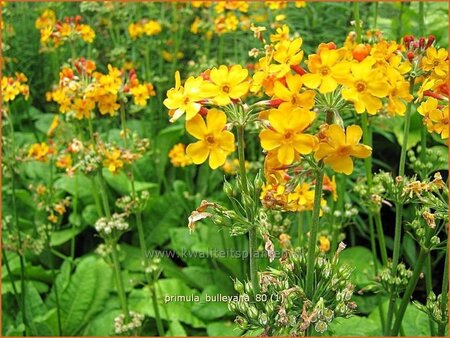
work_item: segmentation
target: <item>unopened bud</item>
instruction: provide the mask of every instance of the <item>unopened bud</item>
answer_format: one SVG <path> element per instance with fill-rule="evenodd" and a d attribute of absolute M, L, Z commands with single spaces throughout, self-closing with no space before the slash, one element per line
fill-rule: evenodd
<path fill-rule="evenodd" d="M 433 43 L 435 41 L 435 37 L 434 35 L 430 35 L 427 40 L 426 48 L 430 47 Z"/>

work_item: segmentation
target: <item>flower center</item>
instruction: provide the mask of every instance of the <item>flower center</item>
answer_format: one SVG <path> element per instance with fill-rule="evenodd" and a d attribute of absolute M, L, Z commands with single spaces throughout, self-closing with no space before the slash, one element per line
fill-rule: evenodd
<path fill-rule="evenodd" d="M 209 146 L 210 146 L 214 145 L 215 141 L 214 136 L 212 135 L 207 135 L 205 139 Z"/>
<path fill-rule="evenodd" d="M 329 67 L 325 67 L 327 66 L 323 67 L 320 69 L 320 73 L 322 76 L 326 76 L 330 74 L 330 70 Z"/>
<path fill-rule="evenodd" d="M 365 82 L 361 81 L 357 81 L 359 82 L 356 82 L 356 88 L 358 92 L 362 92 L 366 89 L 366 85 Z"/>
<path fill-rule="evenodd" d="M 226 93 L 229 93 L 230 91 L 230 87 L 227 85 L 226 85 L 222 87 L 222 91 Z"/>
<path fill-rule="evenodd" d="M 339 148 L 337 152 L 339 156 L 348 156 L 350 152 L 351 148 L 350 146 L 343 146 Z"/>
<path fill-rule="evenodd" d="M 440 60 L 434 60 L 433 65 L 435 67 L 436 67 L 440 64 Z"/>
<path fill-rule="evenodd" d="M 288 142 L 292 141 L 293 137 L 294 137 L 294 133 L 292 131 L 288 131 L 284 134 L 284 138 L 286 142 Z"/>

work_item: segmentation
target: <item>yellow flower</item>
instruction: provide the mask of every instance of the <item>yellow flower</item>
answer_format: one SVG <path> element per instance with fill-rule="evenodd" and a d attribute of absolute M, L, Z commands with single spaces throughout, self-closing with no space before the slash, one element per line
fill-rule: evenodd
<path fill-rule="evenodd" d="M 107 75 L 100 75 L 99 82 L 99 83 L 104 90 L 112 94 L 117 94 L 119 90 L 122 83 L 122 81 L 120 77 L 121 73 L 119 69 L 108 64 L 108 68 L 109 72 Z"/>
<path fill-rule="evenodd" d="M 448 53 L 446 49 L 442 48 L 438 50 L 433 47 L 429 47 L 426 51 L 426 55 L 422 59 L 422 69 L 426 71 L 431 71 L 439 78 L 443 78 L 447 76 L 448 70 L 448 66 L 449 68 L 447 57 L 448 59 Z"/>
<path fill-rule="evenodd" d="M 106 95 L 99 96 L 97 101 L 99 110 L 102 115 L 109 114 L 111 115 L 109 116 L 113 116 L 115 115 L 117 110 L 120 108 L 120 104 L 117 103 L 117 96 L 113 94 L 104 94 Z"/>
<path fill-rule="evenodd" d="M 146 35 L 151 36 L 156 35 L 160 33 L 162 29 L 161 25 L 158 21 L 152 20 L 150 20 L 143 25 L 143 30 Z"/>
<path fill-rule="evenodd" d="M 281 106 L 277 109 L 274 109 L 269 112 L 270 129 L 263 130 L 259 135 L 263 149 L 269 151 L 276 151 L 279 162 L 286 166 L 293 163 L 297 154 L 309 154 L 314 150 L 317 144 L 317 140 L 315 136 L 302 133 L 312 124 L 316 117 L 314 112 L 297 108 L 290 108 L 286 106 Z"/>
<path fill-rule="evenodd" d="M 110 172 L 115 174 L 123 167 L 124 163 L 122 159 L 121 160 L 121 155 L 122 155 L 120 150 L 115 148 L 111 148 L 113 149 L 106 150 L 105 153 L 105 157 L 106 157 L 103 161 L 103 166 L 107 168 Z"/>
<path fill-rule="evenodd" d="M 441 110 L 434 111 L 430 112 L 430 118 L 431 120 L 434 124 L 434 131 L 438 134 L 440 134 L 442 139 L 447 139 L 449 135 L 449 112 L 448 105 Z"/>
<path fill-rule="evenodd" d="M 218 69 L 214 67 L 210 72 L 210 77 L 211 83 L 205 84 L 205 90 L 209 97 L 210 95 L 215 103 L 220 106 L 223 106 L 231 103 L 231 99 L 238 99 L 246 94 L 249 89 L 249 82 L 247 81 L 248 71 L 239 65 L 235 65 L 230 68 L 222 64 Z"/>
<path fill-rule="evenodd" d="M 350 67 L 351 71 L 347 78 L 342 80 L 345 86 L 342 90 L 342 95 L 345 99 L 354 103 L 356 112 L 360 114 L 366 111 L 372 115 L 376 114 L 378 109 L 382 108 L 382 103 L 380 98 L 387 96 L 389 87 L 385 79 L 383 79 L 383 74 L 377 70 L 372 68 L 375 61 L 374 59 L 369 57 L 358 63 L 352 63 Z"/>
<path fill-rule="evenodd" d="M 295 187 L 294 191 L 289 194 L 288 201 L 289 204 L 293 204 L 293 211 L 304 211 L 313 209 L 314 201 L 314 191 L 308 183 L 304 182 Z"/>
<path fill-rule="evenodd" d="M 365 158 L 371 155 L 372 150 L 369 146 L 358 144 L 362 135 L 362 131 L 360 127 L 356 125 L 348 126 L 345 133 L 343 128 L 335 124 L 328 127 L 323 133 L 324 137 L 320 142 L 317 150 L 314 156 L 317 161 L 322 160 L 326 164 L 330 164 L 333 170 L 339 173 L 343 173 L 350 175 L 353 171 L 353 161 L 350 157 Z"/>
<path fill-rule="evenodd" d="M 304 78 L 297 74 L 288 73 L 285 78 L 287 87 L 286 87 L 278 81 L 275 82 L 273 90 L 275 97 L 287 102 L 282 104 L 291 107 L 299 107 L 307 110 L 311 109 L 314 105 L 314 101 L 315 93 L 311 90 L 307 90 L 303 92 L 299 92 L 302 86 L 302 79 Z"/>
<path fill-rule="evenodd" d="M 349 66 L 348 63 L 344 63 L 340 62 L 341 54 L 339 51 L 332 49 L 322 48 L 318 54 L 309 55 L 307 65 L 311 73 L 304 74 L 302 77 L 303 82 L 307 87 L 315 89 L 319 87 L 319 92 L 324 93 L 328 93 L 333 91 L 337 88 L 339 80 L 343 77 L 348 70 Z"/>
<path fill-rule="evenodd" d="M 141 106 L 145 106 L 147 102 L 147 101 L 150 96 L 148 92 L 147 86 L 143 84 L 142 84 L 132 88 L 131 89 L 130 91 L 134 98 L 134 103 L 137 105 Z"/>
<path fill-rule="evenodd" d="M 72 165 L 72 158 L 70 154 L 66 154 L 58 157 L 55 163 L 57 168 L 70 168 Z"/>
<path fill-rule="evenodd" d="M 410 87 L 409 82 L 394 69 L 388 66 L 386 75 L 390 85 L 388 100 L 387 110 L 389 114 L 395 115 L 404 116 L 406 110 L 406 106 L 404 102 L 410 102 L 413 98 L 409 91 L 410 91 Z"/>
<path fill-rule="evenodd" d="M 276 34 L 271 35 L 270 37 L 270 41 L 272 42 L 276 42 L 285 40 L 289 40 L 289 33 L 290 31 L 288 26 L 284 24 L 282 25 L 283 26 L 276 29 Z"/>
<path fill-rule="evenodd" d="M 96 35 L 95 36 L 95 31 L 88 25 L 87 25 L 82 24 L 77 27 L 77 31 L 80 33 L 82 40 L 88 43 L 92 43 Z"/>
<path fill-rule="evenodd" d="M 275 45 L 273 55 L 273 59 L 280 64 L 272 64 L 270 67 L 270 72 L 277 73 L 277 77 L 280 78 L 284 76 L 290 72 L 291 66 L 298 66 L 303 58 L 304 53 L 301 49 L 302 44 L 303 40 L 301 38 L 297 38 L 291 41 L 284 40 Z"/>
<path fill-rule="evenodd" d="M 319 248 L 321 252 L 328 252 L 330 249 L 330 243 L 329 239 L 325 236 L 320 236 L 319 239 Z"/>
<path fill-rule="evenodd" d="M 75 117 L 80 120 L 84 118 L 90 119 L 92 117 L 91 114 L 93 110 L 95 107 L 95 103 L 93 100 L 89 99 L 85 99 L 77 98 L 74 103 L 72 107 L 72 108 L 75 112 Z"/>
<path fill-rule="evenodd" d="M 50 147 L 44 142 L 40 143 L 32 144 L 29 149 L 28 153 L 28 157 L 34 158 L 36 160 L 42 162 L 46 162 L 48 158 L 46 157 L 49 155 L 53 153 L 53 149 Z"/>
<path fill-rule="evenodd" d="M 323 178 L 323 190 L 332 192 L 331 193 L 334 201 L 337 201 L 337 189 L 335 177 L 334 175 L 331 180 L 329 177 L 329 176 L 325 174 Z"/>
<path fill-rule="evenodd" d="M 163 102 L 166 107 L 171 110 L 175 111 L 170 121 L 173 122 L 180 118 L 185 112 L 187 121 L 197 115 L 201 107 L 201 104 L 197 102 L 204 98 L 202 93 L 203 91 L 204 81 L 202 77 L 195 78 L 191 76 L 186 81 L 183 88 L 181 85 L 180 73 L 176 70 L 175 77 L 175 87 L 171 89 L 167 92 L 167 97 Z"/>
<path fill-rule="evenodd" d="M 56 22 L 56 16 L 54 11 L 50 9 L 47 9 L 36 19 L 35 24 L 36 29 L 42 29 L 50 26 L 53 27 L 53 26 Z"/>
<path fill-rule="evenodd" d="M 447 139 L 449 132 L 449 126 L 448 105 L 441 109 L 438 108 L 438 100 L 430 96 L 427 101 L 423 102 L 416 110 L 424 117 L 423 124 L 426 125 L 427 129 L 430 133 L 433 132 L 440 134 L 442 139 Z"/>
<path fill-rule="evenodd" d="M 186 150 L 188 156 L 192 159 L 195 164 L 202 164 L 209 156 L 209 164 L 212 169 L 215 169 L 224 164 L 227 156 L 235 150 L 234 140 L 234 136 L 231 132 L 224 130 L 226 123 L 226 113 L 216 109 L 210 109 L 206 117 L 206 125 L 203 118 L 199 114 L 186 122 L 186 130 L 199 141 L 192 144 L 189 144 Z"/>
<path fill-rule="evenodd" d="M 131 23 L 128 27 L 128 32 L 131 38 L 134 39 L 135 39 L 140 36 L 143 32 L 143 28 L 141 24 L 137 23 Z"/>
<path fill-rule="evenodd" d="M 180 143 L 174 145 L 170 151 L 169 150 L 168 156 L 170 159 L 170 161 L 174 167 L 184 167 L 192 164 L 192 162 L 191 158 L 186 155 L 185 148 L 186 148 L 184 144 Z"/>

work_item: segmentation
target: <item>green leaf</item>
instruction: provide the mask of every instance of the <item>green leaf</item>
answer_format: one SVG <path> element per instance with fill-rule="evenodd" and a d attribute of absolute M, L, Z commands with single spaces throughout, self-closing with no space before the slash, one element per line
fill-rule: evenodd
<path fill-rule="evenodd" d="M 192 311 L 196 316 L 205 321 L 209 321 L 220 318 L 224 316 L 229 313 L 227 302 L 221 301 L 219 297 L 222 295 L 225 295 L 220 287 L 215 285 L 209 285 L 203 291 L 200 298 L 200 302 L 196 302 L 192 307 Z"/>
<path fill-rule="evenodd" d="M 114 174 L 106 169 L 103 169 L 103 176 L 108 184 L 115 190 L 122 195 L 131 194 L 132 188 L 131 181 L 123 171 L 118 172 L 120 173 Z M 138 191 L 154 189 L 158 187 L 157 183 L 143 182 L 135 181 L 135 191 L 139 192 Z"/>
<path fill-rule="evenodd" d="M 212 322 L 207 324 L 207 328 L 206 326 L 208 336 L 241 336 L 243 331 L 233 322 L 231 321 L 219 321 L 215 322 Z"/>
<path fill-rule="evenodd" d="M 109 295 L 110 290 L 112 286 L 112 273 L 111 269 L 104 261 L 93 256 L 89 256 L 79 262 L 75 272 L 70 278 L 70 282 L 67 288 L 62 290 L 58 289 L 61 306 L 61 312 L 63 331 L 63 335 L 77 335 L 102 308 L 105 301 Z"/>
<path fill-rule="evenodd" d="M 158 159 L 157 164 L 157 175 L 159 180 L 161 180 L 164 174 L 165 167 L 168 161 L 168 153 L 170 149 L 181 137 L 184 133 L 184 124 L 176 124 L 168 127 L 160 131 L 155 139 L 155 147 L 157 154 Z"/>
<path fill-rule="evenodd" d="M 166 336 L 177 336 L 175 337 L 187 336 L 186 332 L 180 322 L 176 320 L 172 320 L 169 325 L 169 329 L 166 333 Z"/>
<path fill-rule="evenodd" d="M 57 231 L 53 231 L 51 234 L 50 239 L 51 246 L 58 246 L 70 240 L 75 237 L 80 233 L 82 232 L 84 228 L 80 227 L 71 227 L 69 228 Z"/>
<path fill-rule="evenodd" d="M 42 133 L 47 134 L 55 114 L 41 113 L 40 112 L 35 122 L 35 126 L 37 130 L 41 131 Z"/>
<path fill-rule="evenodd" d="M 374 321 L 365 317 L 353 316 L 349 318 L 338 318 L 334 319 L 329 328 L 333 336 L 372 336 L 377 335 L 379 329 L 379 325 Z"/>
<path fill-rule="evenodd" d="M 56 330 L 54 332 L 53 327 L 44 322 L 40 322 L 36 321 L 44 314 L 47 313 L 47 309 L 39 294 L 37 290 L 32 283 L 26 283 L 26 293 L 25 312 L 29 323 L 29 327 L 32 335 L 37 336 L 50 336 L 55 335 Z"/>
<path fill-rule="evenodd" d="M 87 225 L 91 225 L 93 226 L 99 217 L 96 205 L 92 204 L 90 204 L 85 207 L 82 212 L 82 218 Z"/>
<path fill-rule="evenodd" d="M 54 185 L 55 189 L 65 191 L 74 196 L 78 195 L 79 198 L 85 200 L 83 201 L 88 201 L 93 202 L 92 192 L 94 188 L 92 182 L 88 177 L 80 173 L 78 173 L 72 177 L 65 175 L 60 178 L 56 180 Z"/>
<path fill-rule="evenodd" d="M 374 265 L 373 256 L 370 250 L 364 247 L 358 246 L 346 249 L 341 253 L 340 258 L 339 264 L 347 264 L 354 270 L 350 277 L 351 281 L 355 284 L 360 287 L 366 286 L 372 282 L 375 276 L 375 272 Z"/>
<path fill-rule="evenodd" d="M 161 318 L 165 320 L 176 320 L 190 325 L 195 328 L 200 328 L 205 327 L 205 323 L 192 313 L 192 307 L 196 301 L 195 297 L 200 297 L 199 292 L 190 288 L 180 280 L 176 279 L 163 279 L 156 282 L 156 287 L 158 298 L 158 305 Z M 129 301 L 130 309 L 145 314 L 150 317 L 154 318 L 155 316 L 151 294 L 148 288 L 146 288 L 132 291 L 129 296 Z"/>
<path fill-rule="evenodd" d="M 409 135 L 408 134 L 407 150 L 415 146 L 421 139 L 422 118 L 420 114 L 414 111 L 413 111 L 411 115 Z M 399 145 L 402 145 L 403 141 L 404 133 L 404 117 L 396 117 L 392 119 L 394 119 L 398 122 L 394 124 L 393 131 L 397 139 Z"/>

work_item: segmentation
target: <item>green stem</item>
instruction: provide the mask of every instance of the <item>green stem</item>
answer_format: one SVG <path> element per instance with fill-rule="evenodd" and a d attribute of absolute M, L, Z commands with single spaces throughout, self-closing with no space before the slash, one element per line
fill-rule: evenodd
<path fill-rule="evenodd" d="M 390 336 L 397 336 L 407 307 L 410 302 L 410 299 L 415 288 L 420 275 L 422 271 L 422 267 L 428 252 L 426 249 L 421 248 L 417 262 L 416 262 L 412 277 L 409 281 L 408 285 L 401 301 L 399 310 L 396 314 L 396 319 Z"/>
<path fill-rule="evenodd" d="M 126 295 L 123 284 L 122 278 L 120 274 L 121 269 L 120 268 L 120 264 L 118 259 L 117 250 L 117 243 L 113 242 L 111 246 L 112 248 L 112 256 L 114 268 L 115 277 L 120 301 L 123 313 L 125 317 L 125 322 L 129 324 L 129 316 L 128 305 Z"/>
<path fill-rule="evenodd" d="M 10 267 L 8 258 L 7 257 L 6 252 L 3 245 L 2 246 L 1 251 L 2 249 L 2 258 L 5 263 L 6 268 L 12 287 L 13 291 L 19 310 L 23 312 L 21 300 L 20 299 L 18 293 L 13 276 L 12 275 Z"/>
<path fill-rule="evenodd" d="M 391 276 L 395 279 L 400 252 L 401 237 L 402 223 L 403 203 L 397 200 L 396 205 L 395 227 L 393 256 L 391 272 Z M 399 176 L 404 176 L 405 170 L 405 166 L 406 152 L 408 140 L 410 125 L 410 120 L 412 104 L 412 100 L 408 105 L 405 117 L 404 133 L 402 145 L 401 149 L 399 169 Z M 385 335 L 390 335 L 390 326 L 392 322 L 395 307 L 396 297 L 395 293 L 392 292 L 389 303 L 386 324 L 386 328 Z M 414 78 L 410 78 L 410 93 L 413 93 L 414 82 Z"/>
<path fill-rule="evenodd" d="M 378 28 L 377 27 L 378 14 L 379 6 L 379 2 L 377 1 L 375 2 L 374 3 L 375 8 L 374 11 L 374 21 L 373 26 L 374 24 L 374 29 Z"/>
<path fill-rule="evenodd" d="M 433 288 L 432 287 L 432 276 L 431 257 L 430 252 L 428 252 L 426 256 L 425 265 L 426 271 L 425 275 L 426 289 L 427 295 L 429 295 Z M 431 336 L 435 336 L 436 334 L 435 329 L 434 322 L 430 316 L 429 318 L 429 323 Z"/>
<path fill-rule="evenodd" d="M 419 36 L 422 37 L 423 37 L 424 33 L 424 25 L 425 27 L 424 20 L 424 2 L 420 1 L 419 4 L 419 18 L 418 16 L 419 23 L 418 21 L 419 27 Z"/>
<path fill-rule="evenodd" d="M 361 43 L 362 36 L 361 31 L 361 25 L 359 7 L 359 3 L 358 1 L 354 1 L 353 4 L 353 11 L 355 24 L 356 36 L 356 41 L 357 43 Z"/>
<path fill-rule="evenodd" d="M 442 282 L 441 299 L 441 312 L 443 315 L 448 312 L 447 308 L 448 304 L 448 288 L 449 284 L 448 273 L 448 250 L 449 249 L 445 250 L 445 255 L 444 270 Z M 438 326 L 438 336 L 444 336 L 445 334 L 445 330 L 446 324 L 444 323 L 439 323 Z"/>
<path fill-rule="evenodd" d="M 8 117 L 10 126 L 11 148 L 11 160 L 10 164 L 11 174 L 11 186 L 13 214 L 14 223 L 14 227 L 16 231 L 18 243 L 18 251 L 20 267 L 21 283 L 21 300 L 22 316 L 22 320 L 26 328 L 29 326 L 28 321 L 26 316 L 25 305 L 26 294 L 25 283 L 25 264 L 24 253 L 22 245 L 22 238 L 19 226 L 18 214 L 16 200 L 16 186 L 15 171 L 16 165 L 15 144 L 15 140 L 14 123 L 12 117 L 12 112 L 6 106 L 6 110 L 8 113 Z"/>
<path fill-rule="evenodd" d="M 381 217 L 380 211 L 374 213 L 375 219 L 375 223 L 377 232 L 380 251 L 383 265 L 387 265 L 388 259 L 386 246 Z"/>
<path fill-rule="evenodd" d="M 301 211 L 300 210 L 297 214 L 298 224 L 298 228 L 297 230 L 298 234 L 297 243 L 300 248 L 301 246 L 301 242 L 303 230 L 303 212 Z"/>
<path fill-rule="evenodd" d="M 145 236 L 142 219 L 142 212 L 139 207 L 135 214 L 137 227 L 142 259 L 146 258 L 146 247 Z M 153 305 L 158 333 L 161 337 L 165 335 L 164 328 L 161 319 L 156 291 L 153 284 L 151 290 Z M 128 134 L 126 124 L 126 119 L 125 110 L 123 105 L 121 105 L 120 113 L 121 117 L 122 129 L 124 132 L 124 138 L 125 148 L 128 144 Z M 138 201 L 138 198 L 135 187 L 135 180 L 132 167 L 130 167 L 130 171 L 131 193 L 133 201 Z M 149 285 L 150 283 L 147 273 L 143 272 Z"/>
<path fill-rule="evenodd" d="M 411 100 L 408 104 L 406 113 L 405 118 L 404 132 L 402 145 L 401 150 L 399 169 L 399 176 L 404 176 L 405 170 L 405 165 L 407 146 L 409 134 L 411 115 L 412 101 L 414 100 Z M 410 78 L 410 94 L 412 95 L 414 87 L 414 78 Z"/>
<path fill-rule="evenodd" d="M 254 221 L 250 218 L 252 213 L 249 208 L 244 197 L 250 197 L 248 184 L 247 179 L 247 175 L 245 165 L 245 126 L 240 124 L 237 128 L 238 150 L 238 155 L 240 171 L 240 175 L 242 194 L 243 198 L 242 199 L 243 204 L 246 210 L 247 216 L 250 222 Z M 259 284 L 257 274 L 256 247 L 257 247 L 256 230 L 254 226 L 249 230 L 249 258 L 250 276 L 253 289 L 255 293 L 259 292 Z"/>
<path fill-rule="evenodd" d="M 394 279 L 396 275 L 400 249 L 401 239 L 401 230 L 402 220 L 403 204 L 399 203 L 396 203 L 395 229 L 394 238 L 394 246 L 392 264 L 391 275 Z M 385 333 L 386 337 L 390 335 L 390 329 L 393 318 L 395 308 L 396 298 L 397 298 L 395 292 L 392 292 L 390 297 L 386 322 Z"/>
<path fill-rule="evenodd" d="M 316 179 L 314 195 L 314 205 L 312 214 L 312 218 L 311 227 L 308 245 L 307 259 L 306 284 L 306 296 L 311 300 L 313 299 L 314 273 L 315 250 L 317 245 L 317 236 L 319 225 L 319 220 L 321 205 L 322 190 L 323 186 L 324 166 L 322 161 L 320 160 L 316 175 Z"/>

